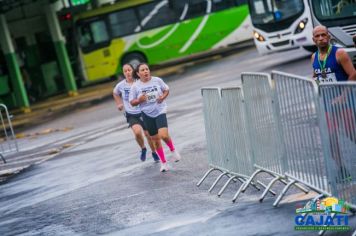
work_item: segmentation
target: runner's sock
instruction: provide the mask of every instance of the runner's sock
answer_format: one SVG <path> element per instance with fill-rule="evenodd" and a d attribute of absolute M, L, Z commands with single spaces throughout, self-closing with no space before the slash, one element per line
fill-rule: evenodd
<path fill-rule="evenodd" d="M 163 147 L 159 147 L 161 148 L 156 149 L 156 153 L 157 153 L 162 163 L 166 163 L 165 155 L 164 152 Z"/>
<path fill-rule="evenodd" d="M 166 143 L 172 153 L 175 149 L 174 144 L 173 145 L 172 139 L 168 139 L 170 140 Z"/>

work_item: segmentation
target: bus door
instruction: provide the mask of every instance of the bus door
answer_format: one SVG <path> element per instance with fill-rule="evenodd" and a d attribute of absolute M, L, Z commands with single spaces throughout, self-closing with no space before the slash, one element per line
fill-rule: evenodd
<path fill-rule="evenodd" d="M 86 73 L 86 80 L 94 80 L 103 78 L 107 78 L 114 74 L 117 67 L 117 63 L 113 56 L 113 49 L 110 47 L 111 43 L 109 33 L 105 19 L 91 19 L 90 21 L 84 22 L 79 23 L 77 31 L 78 33 L 80 50 L 84 68 L 83 68 Z"/>

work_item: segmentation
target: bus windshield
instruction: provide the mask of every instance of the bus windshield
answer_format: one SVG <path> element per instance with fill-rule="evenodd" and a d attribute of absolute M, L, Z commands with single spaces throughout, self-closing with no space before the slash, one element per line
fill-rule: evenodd
<path fill-rule="evenodd" d="M 266 24 L 277 23 L 286 19 L 293 17 L 302 13 L 304 8 L 302 0 L 251 0 L 250 3 L 250 12 L 253 24 Z"/>
<path fill-rule="evenodd" d="M 340 20 L 347 20 L 347 18 L 351 18 L 349 20 L 354 22 L 356 14 L 356 1 L 352 0 L 314 0 L 312 1 L 314 13 L 316 17 L 319 21 L 323 21 Z"/>

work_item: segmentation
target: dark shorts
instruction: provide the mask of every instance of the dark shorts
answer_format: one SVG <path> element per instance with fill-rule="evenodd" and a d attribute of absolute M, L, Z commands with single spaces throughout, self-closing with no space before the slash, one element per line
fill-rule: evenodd
<path fill-rule="evenodd" d="M 140 125 L 143 129 L 143 130 L 147 130 L 142 118 L 142 115 L 140 114 L 130 114 L 126 112 L 126 118 L 127 122 L 129 125 L 129 127 L 131 127 L 136 124 Z"/>
<path fill-rule="evenodd" d="M 326 118 L 329 131 L 331 134 L 335 134 L 339 128 L 340 127 L 344 127 L 345 131 L 348 136 L 355 132 L 356 128 L 356 124 L 355 113 L 353 109 L 347 108 L 342 108 L 344 109 L 339 109 L 338 112 L 326 112 Z"/>
<path fill-rule="evenodd" d="M 154 118 L 150 117 L 143 113 L 142 112 L 142 116 L 144 123 L 145 124 L 150 135 L 151 136 L 158 134 L 158 130 L 161 128 L 168 128 L 167 117 L 166 119 L 166 114 L 161 114 L 158 116 Z"/>

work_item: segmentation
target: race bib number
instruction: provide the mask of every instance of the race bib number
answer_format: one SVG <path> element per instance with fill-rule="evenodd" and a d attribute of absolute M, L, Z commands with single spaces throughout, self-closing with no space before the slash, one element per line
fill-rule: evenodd
<path fill-rule="evenodd" d="M 321 77 L 323 76 L 318 76 L 318 81 L 319 83 L 332 82 L 337 82 L 337 80 L 335 74 L 336 73 L 330 73 L 326 74 L 325 78 Z"/>
<path fill-rule="evenodd" d="M 152 91 L 147 93 L 146 94 L 147 98 L 147 102 L 149 103 L 153 103 L 156 102 L 157 98 L 158 98 L 158 94 L 157 91 Z"/>

